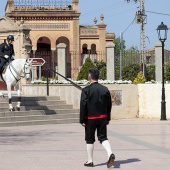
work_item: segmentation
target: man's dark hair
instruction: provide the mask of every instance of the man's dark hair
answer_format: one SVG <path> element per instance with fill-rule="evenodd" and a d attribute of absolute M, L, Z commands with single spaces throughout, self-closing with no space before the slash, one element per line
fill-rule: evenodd
<path fill-rule="evenodd" d="M 98 80 L 99 78 L 99 70 L 96 68 L 90 68 L 89 70 L 89 74 L 90 74 L 92 79 L 94 80 Z"/>

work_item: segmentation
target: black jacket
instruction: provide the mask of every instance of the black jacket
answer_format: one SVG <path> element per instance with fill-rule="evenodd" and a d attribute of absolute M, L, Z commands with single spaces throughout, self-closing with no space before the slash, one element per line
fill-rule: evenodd
<path fill-rule="evenodd" d="M 109 92 L 108 88 L 102 85 L 97 82 L 95 82 L 84 88 L 83 89 L 81 94 L 80 109 L 80 122 L 81 124 L 86 122 L 86 117 L 89 116 L 104 114 L 107 114 L 107 121 L 110 121 L 111 117 L 111 111 L 112 105 L 110 92 Z"/>
<path fill-rule="evenodd" d="M 0 46 L 0 56 L 3 57 L 6 55 L 8 55 L 11 59 L 12 55 L 14 55 L 14 52 L 13 45 L 11 44 L 8 45 L 7 43 L 2 43 Z"/>

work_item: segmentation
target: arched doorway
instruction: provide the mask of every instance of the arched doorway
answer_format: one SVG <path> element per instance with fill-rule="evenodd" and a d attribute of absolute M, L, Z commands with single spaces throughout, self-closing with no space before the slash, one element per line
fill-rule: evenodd
<path fill-rule="evenodd" d="M 91 60 L 93 61 L 97 60 L 97 56 L 96 53 L 97 55 L 96 50 L 96 44 L 92 44 L 91 46 L 90 55 Z"/>
<path fill-rule="evenodd" d="M 87 44 L 83 44 L 82 49 L 82 53 L 84 54 L 88 54 L 88 48 Z"/>
<path fill-rule="evenodd" d="M 96 54 L 96 44 L 92 44 L 91 47 L 91 54 Z"/>
<path fill-rule="evenodd" d="M 88 45 L 87 44 L 83 44 L 82 47 L 81 60 L 81 64 L 82 66 L 85 62 L 86 58 L 90 57 L 89 56 Z"/>
<path fill-rule="evenodd" d="M 41 68 L 41 74 L 42 76 L 46 77 L 46 71 L 48 68 L 52 68 L 52 59 L 51 46 L 51 42 L 49 38 L 44 36 L 42 37 L 40 37 L 37 42 L 37 49 L 35 53 L 35 58 L 43 58 L 46 62 Z M 37 70 L 37 75 L 39 75 L 39 70 Z M 50 73 L 50 77 L 52 77 L 52 73 Z"/>
<path fill-rule="evenodd" d="M 68 38 L 63 36 L 61 37 L 59 37 L 56 41 L 56 46 L 61 43 L 67 44 L 66 45 L 66 76 L 67 78 L 71 78 L 71 59 L 70 46 L 70 42 Z M 56 52 L 55 58 L 54 61 L 55 59 L 54 65 L 57 66 L 58 65 L 57 61 L 59 56 L 58 57 Z"/>

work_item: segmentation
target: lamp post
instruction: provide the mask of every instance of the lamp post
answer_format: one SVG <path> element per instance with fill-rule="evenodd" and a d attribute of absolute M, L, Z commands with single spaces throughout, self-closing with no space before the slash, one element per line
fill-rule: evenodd
<path fill-rule="evenodd" d="M 162 94 L 161 109 L 161 119 L 159 120 L 167 120 L 166 117 L 166 107 L 165 94 L 164 79 L 164 66 L 165 68 L 164 61 L 164 43 L 167 38 L 168 27 L 161 22 L 161 23 L 157 28 L 158 37 L 162 44 Z"/>

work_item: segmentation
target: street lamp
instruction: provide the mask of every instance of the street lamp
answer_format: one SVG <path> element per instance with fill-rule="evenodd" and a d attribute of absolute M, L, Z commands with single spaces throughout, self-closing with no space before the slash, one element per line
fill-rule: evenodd
<path fill-rule="evenodd" d="M 162 94 L 161 109 L 161 119 L 159 120 L 167 120 L 166 117 L 166 109 L 165 94 L 164 79 L 164 66 L 165 68 L 164 61 L 164 43 L 167 38 L 168 27 L 161 22 L 161 24 L 157 27 L 158 37 L 162 44 Z"/>

